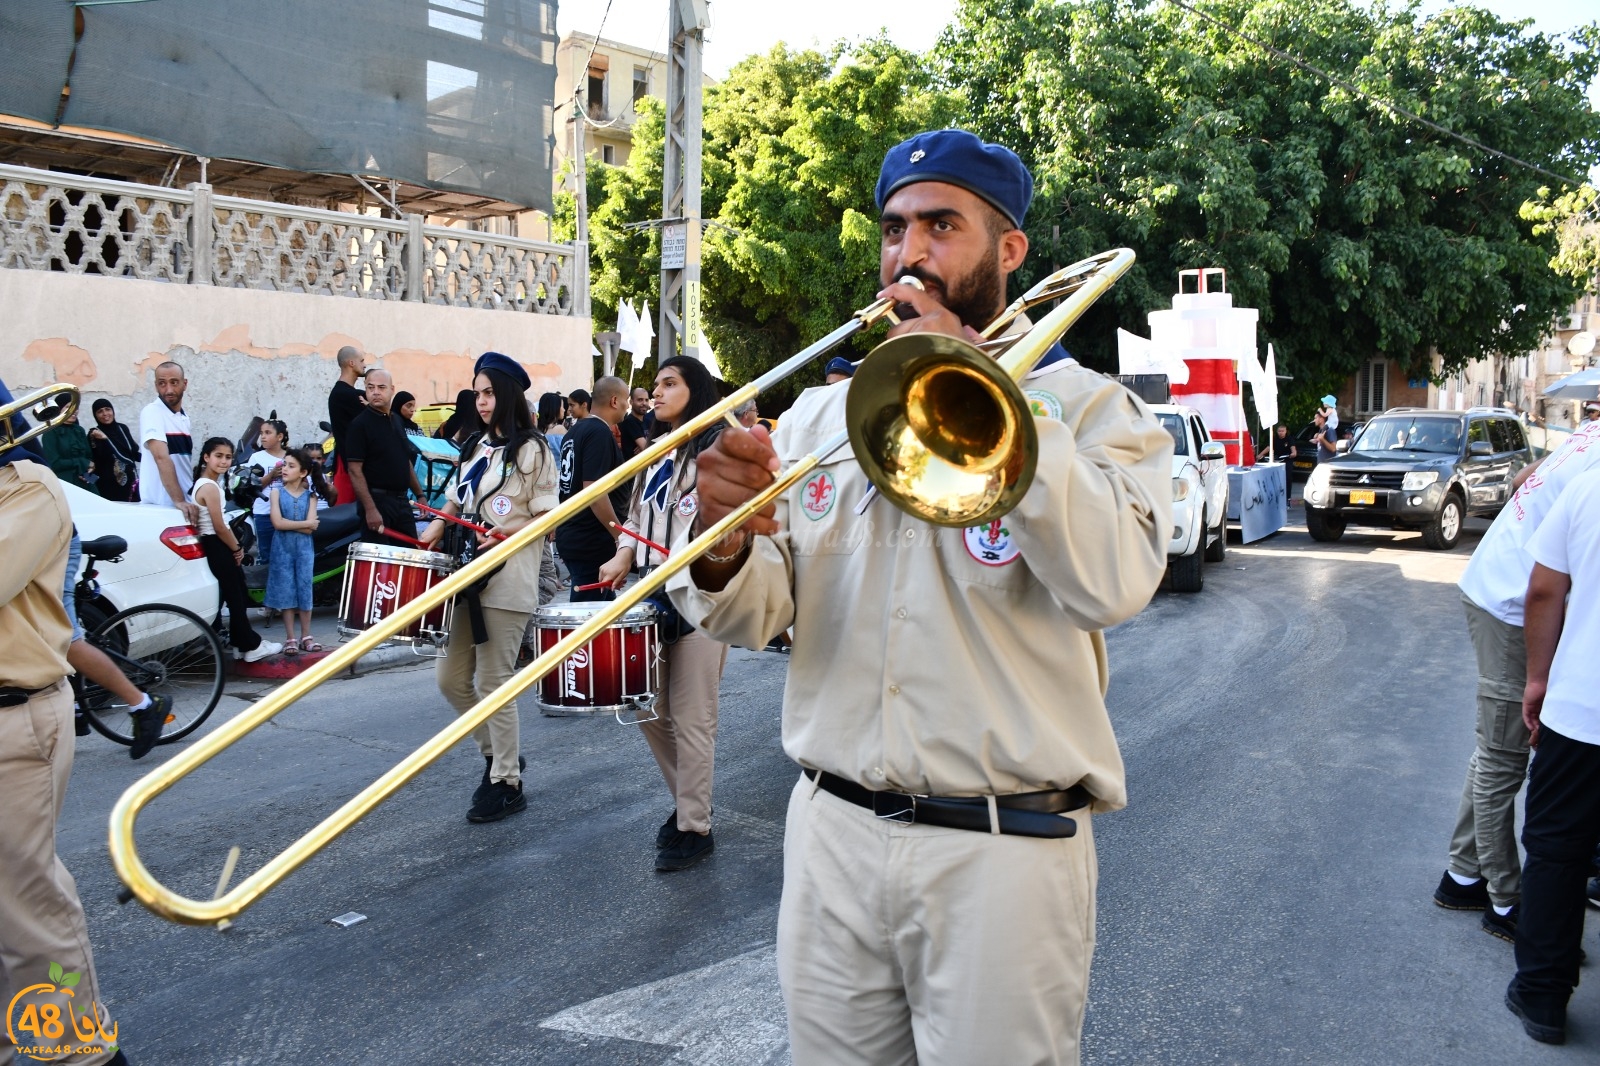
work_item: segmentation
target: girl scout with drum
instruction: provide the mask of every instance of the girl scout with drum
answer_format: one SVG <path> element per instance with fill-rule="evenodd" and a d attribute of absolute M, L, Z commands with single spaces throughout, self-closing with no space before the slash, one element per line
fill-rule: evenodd
<path fill-rule="evenodd" d="M 501 353 L 487 352 L 475 364 L 473 386 L 476 410 L 487 430 L 464 443 L 460 465 L 446 492 L 445 513 L 470 516 L 478 523 L 509 535 L 557 505 L 557 469 L 548 446 L 534 426 L 525 393 L 531 381 L 521 365 Z M 465 594 L 453 615 L 446 655 L 436 661 L 438 689 L 459 715 L 512 676 L 527 623 L 536 605 L 542 548 L 534 547 L 514 554 L 474 593 Z M 487 765 L 467 816 L 470 822 L 493 822 L 527 809 L 522 787 L 518 708 L 511 700 L 473 733 Z M 420 538 L 435 546 L 445 534 L 444 520 L 434 520 Z M 492 550 L 495 539 L 471 533 L 478 551 Z"/>
<path fill-rule="evenodd" d="M 656 835 L 657 871 L 683 870 L 709 855 L 714 847 L 710 818 L 719 683 L 728 648 L 680 621 L 664 595 L 651 600 L 662 610 L 659 637 L 665 651 L 661 675 L 662 693 L 655 707 L 658 717 L 641 725 L 676 805 Z M 646 469 L 637 477 L 625 529 L 657 545 L 666 545 L 693 520 L 697 510 L 696 456 L 720 434 L 720 424 Z M 680 356 L 662 362 L 655 381 L 655 435 L 660 436 L 711 407 L 720 398 L 711 374 L 699 360 Z M 599 570 L 600 579 L 620 589 L 633 569 L 651 569 L 665 560 L 659 551 L 632 537 L 621 537 L 616 555 Z"/>

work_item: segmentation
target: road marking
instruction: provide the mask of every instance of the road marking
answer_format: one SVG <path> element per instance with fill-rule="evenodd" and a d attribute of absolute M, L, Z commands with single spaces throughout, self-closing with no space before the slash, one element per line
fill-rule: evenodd
<path fill-rule="evenodd" d="M 774 945 L 768 945 L 710 965 L 601 997 L 559 1012 L 540 1023 L 545 1028 L 679 1048 L 669 1063 L 687 1066 L 790 1066 L 785 1013 L 778 984 Z"/>

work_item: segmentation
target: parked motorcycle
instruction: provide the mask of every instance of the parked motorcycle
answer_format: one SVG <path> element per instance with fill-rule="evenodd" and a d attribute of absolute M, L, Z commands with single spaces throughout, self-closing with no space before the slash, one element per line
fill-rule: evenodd
<path fill-rule="evenodd" d="M 313 584 L 314 604 L 336 606 L 341 590 L 340 580 L 346 562 L 349 545 L 361 539 L 364 524 L 358 503 L 353 501 L 330 507 L 318 505 L 318 525 L 313 534 Z M 261 474 L 256 468 L 235 466 L 227 475 L 225 519 L 245 553 L 244 571 L 247 590 L 253 602 L 263 604 L 268 571 L 266 560 L 256 558 L 252 505 L 261 490 Z"/>

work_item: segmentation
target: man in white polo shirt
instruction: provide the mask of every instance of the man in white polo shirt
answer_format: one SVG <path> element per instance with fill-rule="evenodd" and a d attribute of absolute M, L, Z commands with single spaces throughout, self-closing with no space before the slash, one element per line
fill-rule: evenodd
<path fill-rule="evenodd" d="M 1515 799 L 1525 777 L 1529 755 L 1528 734 L 1522 720 L 1522 693 L 1526 678 L 1523 603 L 1534 562 L 1526 546 L 1565 489 L 1577 475 L 1600 465 L 1600 423 L 1584 424 L 1529 474 L 1481 541 L 1459 583 L 1478 668 L 1476 747 L 1471 758 L 1449 853 L 1449 866 L 1434 894 L 1435 903 L 1450 909 L 1483 911 L 1482 929 L 1505 940 L 1515 940 L 1521 891 L 1521 869 L 1515 837 Z"/>
<path fill-rule="evenodd" d="M 140 500 L 144 503 L 178 508 L 192 525 L 198 518 L 198 509 L 187 497 L 194 478 L 192 428 L 189 416 L 182 406 L 187 384 L 185 372 L 179 364 L 169 361 L 159 364 L 155 372 L 155 385 L 158 398 L 143 409 L 140 418 L 140 439 L 143 449 L 140 465 Z"/>
<path fill-rule="evenodd" d="M 1525 601 L 1527 675 L 1522 714 L 1536 750 L 1529 779 L 1523 842 L 1527 855 L 1521 917 L 1516 939 L 1517 973 L 1507 990 L 1506 1003 L 1533 1039 L 1547 1043 L 1564 1043 L 1567 1003 L 1578 980 L 1584 917 L 1584 883 L 1600 833 L 1600 659 L 1595 653 L 1600 647 L 1600 469 L 1593 469 L 1573 479 L 1527 547 L 1535 561 Z"/>

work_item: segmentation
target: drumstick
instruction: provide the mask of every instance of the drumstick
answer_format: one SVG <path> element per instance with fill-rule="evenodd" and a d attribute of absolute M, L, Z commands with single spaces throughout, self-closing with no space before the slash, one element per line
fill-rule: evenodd
<path fill-rule="evenodd" d="M 593 583 L 576 586 L 572 591 L 588 591 L 612 586 L 610 581 L 599 581 Z"/>
<path fill-rule="evenodd" d="M 401 541 L 427 551 L 434 551 L 430 545 L 422 541 L 384 527 L 380 529 L 378 535 Z"/>
<path fill-rule="evenodd" d="M 671 553 L 669 549 L 626 528 L 617 523 L 613 522 L 609 525 L 619 533 L 626 535 L 640 541 L 650 548 L 668 557 Z"/>
<path fill-rule="evenodd" d="M 438 518 L 458 524 L 482 534 L 490 536 L 500 540 L 506 539 L 506 534 L 433 508 L 419 502 L 414 501 L 413 506 L 422 511 Z"/>

